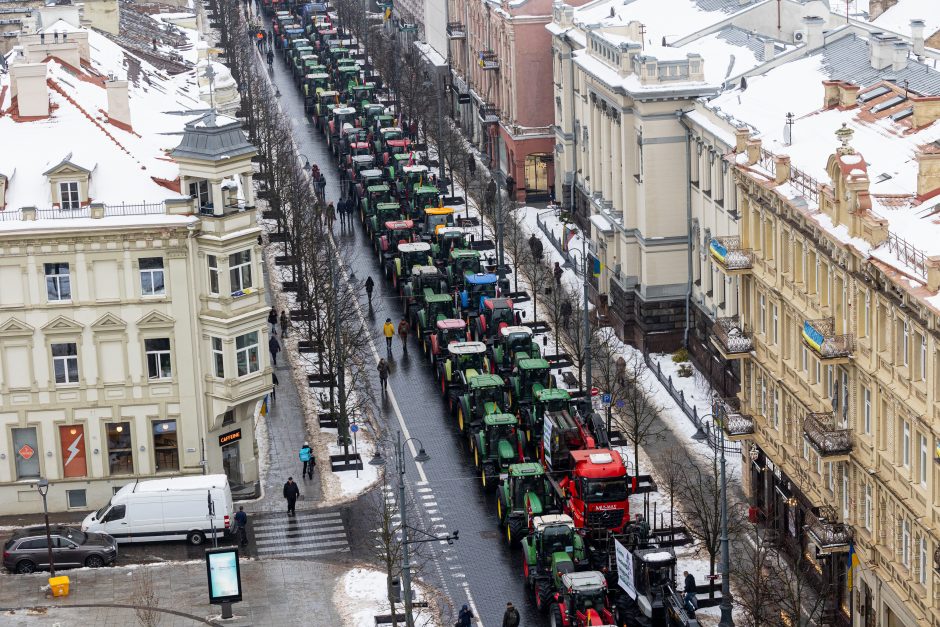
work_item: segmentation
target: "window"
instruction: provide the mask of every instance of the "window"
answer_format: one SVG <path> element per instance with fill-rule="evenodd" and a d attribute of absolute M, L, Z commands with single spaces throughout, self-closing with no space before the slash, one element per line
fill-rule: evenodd
<path fill-rule="evenodd" d="M 904 467 L 909 468 L 911 460 L 911 427 L 908 421 L 904 420 L 902 423 L 902 452 L 901 450 L 902 464 Z"/>
<path fill-rule="evenodd" d="M 237 376 L 241 377 L 259 371 L 260 367 L 258 340 L 258 332 L 252 332 L 247 334 L 236 337 L 236 354 Z"/>
<path fill-rule="evenodd" d="M 779 417 L 780 415 L 780 388 L 774 388 L 773 393 L 773 414 L 772 419 L 773 425 L 775 429 L 779 429 L 780 425 Z"/>
<path fill-rule="evenodd" d="M 51 349 L 53 360 L 53 369 L 56 383 L 59 384 L 79 383 L 79 374 L 77 350 L 77 345 L 74 343 L 60 343 L 51 345 Z"/>
<path fill-rule="evenodd" d="M 834 494 L 835 490 L 835 486 L 834 469 L 832 462 L 827 462 L 826 467 L 827 473 L 827 486 L 829 491 Z"/>
<path fill-rule="evenodd" d="M 66 490 L 67 502 L 68 509 L 83 509 L 87 507 L 86 489 L 77 489 L 75 490 Z"/>
<path fill-rule="evenodd" d="M 864 490 L 865 495 L 864 498 L 864 519 L 863 523 L 866 530 L 871 531 L 872 529 L 872 523 L 873 501 L 872 488 L 870 483 L 866 483 Z"/>
<path fill-rule="evenodd" d="M 236 422 L 235 415 L 235 411 L 231 409 L 223 413 L 222 426 L 234 424 Z"/>
<path fill-rule="evenodd" d="M 199 209 L 212 207 L 210 199 L 210 188 L 207 180 L 199 180 L 189 184 L 189 193 L 191 197 L 197 200 L 197 204 Z"/>
<path fill-rule="evenodd" d="M 927 542 L 925 535 L 920 535 L 918 542 L 918 582 L 922 585 L 926 585 L 928 564 L 927 559 L 928 559 Z"/>
<path fill-rule="evenodd" d="M 214 367 L 214 376 L 218 378 L 224 378 L 224 355 L 222 339 L 215 337 L 211 337 L 211 350 Z"/>
<path fill-rule="evenodd" d="M 170 340 L 167 338 L 144 339 L 147 362 L 148 374 L 148 379 L 168 379 L 172 378 L 170 351 Z"/>
<path fill-rule="evenodd" d="M 763 294 L 759 294 L 759 317 L 758 326 L 760 334 L 765 334 L 766 330 L 766 296 Z"/>
<path fill-rule="evenodd" d="M 149 296 L 162 295 L 165 293 L 164 272 L 164 262 L 162 257 L 156 257 L 154 258 L 140 258 L 139 263 L 141 286 L 141 296 Z"/>
<path fill-rule="evenodd" d="M 842 504 L 842 520 L 848 523 L 850 515 L 850 509 L 849 486 L 850 486 L 848 464 L 842 464 L 842 484 L 841 488 Z"/>
<path fill-rule="evenodd" d="M 778 342 L 778 307 L 775 303 L 771 303 L 771 336 L 770 340 L 771 344 L 776 345 Z"/>
<path fill-rule="evenodd" d="M 133 456 L 130 427 L 130 422 L 120 422 L 106 424 L 108 453 L 109 475 L 133 474 Z"/>
<path fill-rule="evenodd" d="M 153 422 L 153 444 L 156 472 L 179 471 L 179 460 L 177 430 L 177 422 L 172 419 Z"/>
<path fill-rule="evenodd" d="M 927 483 L 928 463 L 928 451 L 927 438 L 922 435 L 918 435 L 919 445 L 919 473 L 920 483 L 922 487 L 926 487 Z"/>
<path fill-rule="evenodd" d="M 71 300 L 71 296 L 69 267 L 69 263 L 44 263 L 47 292 L 47 300 L 51 302 L 56 301 L 66 301 Z"/>
<path fill-rule="evenodd" d="M 79 193 L 79 183 L 76 181 L 59 182 L 60 204 L 61 209 L 79 209 L 81 205 Z"/>
<path fill-rule="evenodd" d="M 901 325 L 901 331 L 899 339 L 900 345 L 900 358 L 901 364 L 905 367 L 909 366 L 909 354 L 910 332 L 910 327 L 907 321 L 903 321 Z"/>
<path fill-rule="evenodd" d="M 871 293 L 869 290 L 865 290 L 864 302 L 863 325 L 863 333 L 866 338 L 870 335 L 871 311 Z"/>
<path fill-rule="evenodd" d="M 902 564 L 906 567 L 910 568 L 911 532 L 911 524 L 909 520 L 905 519 L 902 522 L 901 545 L 901 558 Z"/>
<path fill-rule="evenodd" d="M 867 435 L 871 435 L 871 391 L 866 387 L 862 387 L 863 395 L 863 433 Z"/>
<path fill-rule="evenodd" d="M 213 255 L 207 255 L 209 274 L 209 294 L 219 294 L 219 277 L 217 257 Z"/>
<path fill-rule="evenodd" d="M 11 428 L 16 474 L 17 479 L 23 479 L 36 478 L 40 476 L 40 454 L 36 427 L 27 427 L 25 428 Z"/>
<path fill-rule="evenodd" d="M 801 371 L 805 373 L 808 372 L 808 350 L 805 345 L 801 345 Z"/>
<path fill-rule="evenodd" d="M 819 385 L 821 381 L 821 360 L 814 358 L 813 360 L 815 368 L 815 379 L 814 384 Z"/>
<path fill-rule="evenodd" d="M 229 256 L 229 260 L 231 287 L 231 293 L 243 291 L 252 287 L 251 259 L 251 254 L 250 250 L 244 250 Z"/>
<path fill-rule="evenodd" d="M 915 333 L 919 350 L 914 376 L 914 380 L 919 381 L 924 381 L 926 377 L 927 346 L 926 335 L 919 333 Z"/>

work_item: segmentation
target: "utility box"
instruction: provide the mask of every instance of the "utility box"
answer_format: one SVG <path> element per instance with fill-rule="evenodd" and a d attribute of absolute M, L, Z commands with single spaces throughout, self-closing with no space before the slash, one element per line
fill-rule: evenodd
<path fill-rule="evenodd" d="M 55 577 L 50 577 L 48 580 L 53 597 L 66 597 L 69 593 L 69 576 L 57 576 Z"/>

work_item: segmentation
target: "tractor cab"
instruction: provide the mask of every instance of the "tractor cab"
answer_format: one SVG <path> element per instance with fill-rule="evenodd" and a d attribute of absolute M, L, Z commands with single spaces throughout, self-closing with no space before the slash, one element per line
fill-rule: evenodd
<path fill-rule="evenodd" d="M 633 569 L 633 586 L 636 591 L 636 599 L 626 599 L 626 613 L 635 616 L 641 615 L 653 624 L 675 624 L 687 627 L 698 626 L 698 621 L 687 616 L 685 605 L 675 590 L 677 559 L 672 549 L 654 548 L 637 548 L 632 551 Z"/>
<path fill-rule="evenodd" d="M 494 339 L 502 328 L 513 325 L 515 321 L 512 300 L 505 298 L 495 298 L 487 297 L 482 302 L 479 315 L 476 319 L 475 323 L 471 330 L 475 338 L 480 341 L 490 342 Z"/>
<path fill-rule="evenodd" d="M 563 514 L 547 514 L 530 518 L 529 534 L 522 542 L 524 561 L 524 574 L 527 583 L 535 598 L 536 608 L 545 612 L 554 597 L 561 575 L 572 573 L 585 568 L 589 563 L 585 550 L 584 540 L 577 531 L 571 518 Z"/>
<path fill-rule="evenodd" d="M 482 310 L 486 299 L 496 297 L 498 289 L 497 284 L 498 279 L 497 275 L 489 273 L 476 273 L 474 274 L 465 274 L 464 281 L 464 287 L 460 294 L 460 305 L 463 312 L 469 316 L 477 316 Z"/>
<path fill-rule="evenodd" d="M 428 180 L 428 167 L 425 165 L 405 165 L 400 170 L 401 173 L 399 183 L 400 191 L 409 195 L 426 181 Z"/>
<path fill-rule="evenodd" d="M 363 119 L 363 126 L 374 130 L 376 119 L 384 113 L 385 108 L 382 104 L 371 102 L 361 102 L 361 115 Z"/>
<path fill-rule="evenodd" d="M 524 437 L 518 426 L 517 419 L 512 413 L 486 414 L 477 430 L 473 434 L 470 440 L 473 451 L 475 464 L 481 472 L 481 479 L 484 489 L 496 487 L 496 476 L 505 479 L 508 475 L 508 469 L 512 464 L 524 462 Z"/>
<path fill-rule="evenodd" d="M 453 248 L 450 253 L 449 257 L 448 272 L 448 278 L 451 289 L 458 290 L 463 290 L 465 287 L 465 281 L 468 276 L 481 274 L 483 270 L 481 253 L 477 250 L 458 248 Z"/>
<path fill-rule="evenodd" d="M 424 338 L 421 338 L 423 347 L 428 350 L 432 363 L 436 362 L 451 345 L 457 343 L 463 343 L 468 340 L 465 321 L 458 318 L 437 320 L 436 327 L 430 335 L 426 348 Z M 448 351 L 448 355 L 452 354 Z"/>
<path fill-rule="evenodd" d="M 491 374 L 480 374 L 469 378 L 467 390 L 459 399 L 458 416 L 458 427 L 463 432 L 467 431 L 471 425 L 479 425 L 485 415 L 502 413 L 502 408 L 507 405 L 506 400 L 504 381 L 500 376 Z"/>
<path fill-rule="evenodd" d="M 364 84 L 353 86 L 351 90 L 351 96 L 357 105 L 363 108 L 363 112 L 365 112 L 366 106 L 372 106 L 368 104 L 374 99 L 375 93 L 375 85 L 371 83 Z"/>
<path fill-rule="evenodd" d="M 571 397 L 569 392 L 562 388 L 551 387 L 535 391 L 533 400 L 530 405 L 521 407 L 519 411 L 520 418 L 530 441 L 538 441 L 542 433 L 544 416 L 550 412 L 560 412 L 567 411 L 571 404 Z"/>
<path fill-rule="evenodd" d="M 349 168 L 349 178 L 354 181 L 358 180 L 361 172 L 364 170 L 372 169 L 374 164 L 374 158 L 369 151 L 369 146 L 367 142 L 351 142 L 349 145 L 349 151 L 347 156 Z"/>
<path fill-rule="evenodd" d="M 410 220 L 391 220 L 385 222 L 378 238 L 378 248 L 384 259 L 395 255 L 398 251 L 398 247 L 402 244 L 413 241 L 414 235 L 414 223 Z"/>
<path fill-rule="evenodd" d="M 360 69 L 357 63 L 350 63 L 345 59 L 336 69 L 336 84 L 341 90 L 346 91 L 355 86 L 359 78 Z M 358 106 L 360 101 L 351 99 L 351 104 Z"/>
<path fill-rule="evenodd" d="M 451 251 L 462 249 L 467 244 L 467 234 L 462 227 L 452 226 L 445 226 L 435 232 L 432 238 L 432 245 L 433 255 L 437 264 L 442 265 L 446 263 L 450 256 Z"/>
<path fill-rule="evenodd" d="M 402 288 L 404 300 L 403 304 L 406 311 L 413 319 L 415 308 L 422 308 L 424 303 L 415 303 L 419 299 L 423 298 L 425 294 L 446 293 L 446 284 L 439 270 L 434 266 L 414 266 L 411 270 L 410 280 Z M 420 342 L 423 336 L 418 335 Z M 414 318 L 411 324 L 415 323 Z"/>
<path fill-rule="evenodd" d="M 393 155 L 389 156 L 386 152 L 382 154 L 382 162 L 386 164 L 389 179 L 394 180 L 399 193 L 407 196 L 408 190 L 401 186 L 400 178 L 404 167 L 414 164 L 417 157 L 411 153 Z"/>
<path fill-rule="evenodd" d="M 422 230 L 422 236 L 425 240 L 430 241 L 435 233 L 441 229 L 453 225 L 454 208 L 448 207 L 425 207 L 424 212 L 424 222 Z"/>
<path fill-rule="evenodd" d="M 325 90 L 328 86 L 328 75 L 324 73 L 313 73 L 305 75 L 303 85 L 305 109 L 306 114 L 314 111 L 316 105 L 318 92 Z"/>
<path fill-rule="evenodd" d="M 378 183 L 365 187 L 365 193 L 360 202 L 360 206 L 361 216 L 364 222 L 369 226 L 369 220 L 377 214 L 377 209 L 379 205 L 394 205 L 397 210 L 397 203 L 392 203 L 390 188 L 384 184 Z M 395 217 L 399 216 L 396 210 Z"/>
<path fill-rule="evenodd" d="M 314 116 L 318 118 L 320 127 L 323 128 L 333 108 L 335 108 L 339 101 L 339 93 L 333 90 L 324 90 L 316 93 L 316 103 L 314 109 Z"/>
<path fill-rule="evenodd" d="M 504 373 L 511 370 L 517 354 L 524 353 L 531 357 L 540 357 L 539 345 L 534 341 L 532 328 L 524 326 L 511 325 L 500 328 L 493 345 L 493 355 L 496 368 Z"/>
<path fill-rule="evenodd" d="M 462 339 L 446 344 L 446 353 L 443 359 L 438 361 L 438 377 L 442 395 L 451 405 L 454 397 L 458 398 L 467 392 L 469 380 L 481 374 L 489 373 L 489 364 L 486 355 L 486 347 L 478 342 L 465 341 Z M 446 323 L 465 332 L 465 328 L 458 327 L 453 320 L 442 320 L 437 324 Z M 432 347 L 437 335 L 431 334 Z M 444 352 L 437 343 L 439 353 Z"/>
<path fill-rule="evenodd" d="M 424 266 L 431 265 L 430 246 L 427 242 L 406 242 L 408 243 L 399 244 L 398 249 L 399 256 L 394 259 L 392 278 L 393 286 L 398 287 L 402 284 L 404 280 L 410 277 L 412 268 L 416 266 Z"/>
<path fill-rule="evenodd" d="M 433 292 L 433 288 L 424 288 L 423 292 L 413 292 L 419 294 L 418 301 L 415 305 L 412 326 L 419 338 L 423 338 L 435 328 L 437 321 L 456 317 L 453 299 L 449 294 Z"/>
<path fill-rule="evenodd" d="M 404 133 L 402 129 L 396 126 L 382 126 L 375 140 L 376 153 L 384 152 L 388 141 L 401 139 L 404 137 Z M 383 116 L 379 118 L 380 122 L 384 119 L 391 118 L 393 123 L 395 119 L 390 116 Z"/>
<path fill-rule="evenodd" d="M 332 109 L 330 117 L 329 126 L 330 144 L 334 144 L 343 132 L 344 129 L 350 131 L 354 130 L 353 123 L 355 119 L 356 110 L 351 107 L 341 106 L 337 106 Z"/>
<path fill-rule="evenodd" d="M 371 235 L 376 238 L 380 235 L 380 231 L 382 227 L 386 222 L 391 221 L 401 220 L 402 218 L 399 204 L 395 202 L 384 202 L 376 204 L 374 213 L 367 224 Z"/>
<path fill-rule="evenodd" d="M 384 153 L 386 155 L 386 159 L 396 155 L 404 155 L 409 153 L 411 143 L 410 139 L 405 138 L 401 139 L 397 139 L 387 140 Z"/>
<path fill-rule="evenodd" d="M 437 207 L 441 206 L 441 197 L 438 189 L 432 185 L 422 184 L 415 187 L 410 187 L 406 188 L 412 212 L 418 215 L 425 209 L 429 207 Z M 452 218 L 449 224 L 453 224 Z"/>
<path fill-rule="evenodd" d="M 524 462 L 511 465 L 499 488 L 497 496 L 497 513 L 500 525 L 505 527 L 507 540 L 511 543 L 520 540 L 534 529 L 537 519 L 552 510 L 550 493 L 542 465 L 536 462 Z"/>
<path fill-rule="evenodd" d="M 606 578 L 599 571 L 585 571 L 581 572 L 555 573 L 555 584 L 558 591 L 555 595 L 550 612 L 556 625 L 568 627 L 604 626 L 615 625 L 615 619 L 608 599 Z"/>
<path fill-rule="evenodd" d="M 525 353 L 519 353 L 516 365 L 510 380 L 510 387 L 515 408 L 531 405 L 536 394 L 545 389 L 552 388 L 554 382 L 550 372 L 550 363 L 545 359 L 527 357 Z"/>
<path fill-rule="evenodd" d="M 383 184 L 383 174 L 382 170 L 373 167 L 360 171 L 359 176 L 356 182 L 356 190 L 357 194 L 361 199 L 365 198 L 367 192 L 371 187 Z"/>

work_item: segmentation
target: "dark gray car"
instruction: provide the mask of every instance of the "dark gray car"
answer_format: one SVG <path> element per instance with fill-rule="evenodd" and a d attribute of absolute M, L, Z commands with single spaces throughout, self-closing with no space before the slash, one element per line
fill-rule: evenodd
<path fill-rule="evenodd" d="M 116 559 L 118 551 L 116 539 L 107 534 L 83 532 L 76 528 L 55 525 L 50 528 L 51 533 L 53 560 L 57 569 L 80 567 L 99 567 L 112 564 Z M 31 573 L 36 571 L 49 569 L 49 552 L 45 526 L 35 526 L 16 531 L 4 545 L 3 552 L 3 567 L 17 573 Z"/>

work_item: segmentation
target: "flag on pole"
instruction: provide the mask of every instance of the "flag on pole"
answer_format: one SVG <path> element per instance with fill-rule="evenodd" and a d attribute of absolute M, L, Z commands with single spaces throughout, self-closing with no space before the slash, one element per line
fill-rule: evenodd
<path fill-rule="evenodd" d="M 599 278 L 601 274 L 603 266 L 599 259 L 591 255 L 592 263 L 592 277 Z"/>
<path fill-rule="evenodd" d="M 408 167 L 413 166 L 414 162 L 414 154 L 412 150 L 409 155 L 409 160 L 407 165 L 410 166 Z M 422 180 L 423 182 L 423 178 L 422 176 Z"/>
<path fill-rule="evenodd" d="M 854 549 L 854 543 L 850 543 L 847 568 L 847 588 L 850 592 L 853 588 L 854 572 L 854 568 L 858 565 L 859 561 Z"/>
<path fill-rule="evenodd" d="M 262 416 L 266 416 L 268 411 L 267 403 L 268 399 L 268 398 L 267 394 L 263 399 L 262 401 L 262 405 L 260 411 L 260 415 Z"/>
<path fill-rule="evenodd" d="M 569 227 L 566 225 L 564 226 L 563 245 L 563 250 L 565 251 L 569 250 L 569 246 L 571 241 L 577 233 L 577 229 Z"/>

